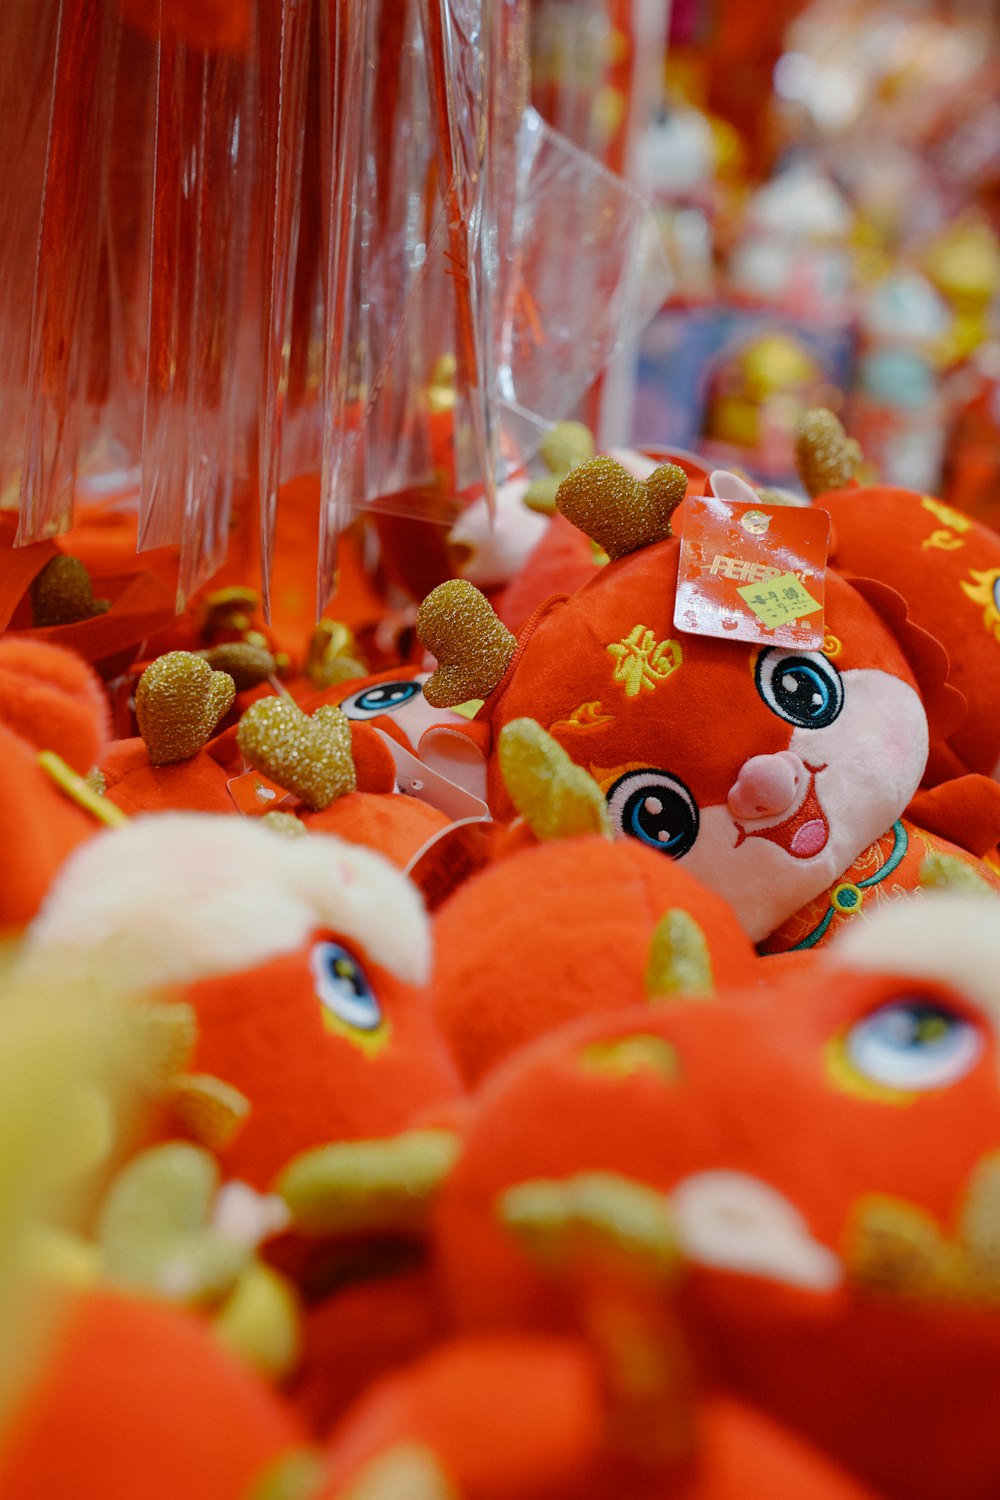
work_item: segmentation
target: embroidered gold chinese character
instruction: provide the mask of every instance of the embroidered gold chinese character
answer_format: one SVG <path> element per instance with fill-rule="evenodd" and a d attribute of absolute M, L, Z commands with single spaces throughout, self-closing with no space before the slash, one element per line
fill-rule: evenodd
<path fill-rule="evenodd" d="M 642 690 L 653 691 L 683 663 L 681 643 L 673 639 L 657 642 L 653 631 L 639 623 L 621 642 L 607 645 L 607 650 L 616 664 L 613 670 L 613 681 L 624 685 L 627 696 L 637 696 Z"/>

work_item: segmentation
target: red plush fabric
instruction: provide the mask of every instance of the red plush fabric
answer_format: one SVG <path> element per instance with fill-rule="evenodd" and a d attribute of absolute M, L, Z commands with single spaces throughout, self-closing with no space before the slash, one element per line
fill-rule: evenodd
<path fill-rule="evenodd" d="M 587 1461 L 597 1448 L 601 1431 L 601 1402 L 597 1371 L 586 1349 L 569 1341 L 511 1337 L 458 1342 L 442 1346 L 409 1371 L 388 1380 L 350 1413 L 328 1450 L 332 1482 L 321 1492 L 325 1500 L 332 1500 L 365 1462 L 398 1442 L 417 1443 L 430 1449 L 464 1500 L 514 1500 L 514 1496 L 544 1494 L 548 1484 L 584 1479 Z"/>
<path fill-rule="evenodd" d="M 316 813 L 295 802 L 294 809 L 311 831 L 330 833 L 377 850 L 402 869 L 428 840 L 448 826 L 449 818 L 437 809 L 394 794 L 395 766 L 385 744 L 366 723 L 352 724 L 352 745 L 359 790 L 341 797 Z M 102 762 L 108 799 L 130 815 L 146 812 L 178 810 L 231 814 L 240 812 L 229 791 L 228 781 L 242 774 L 244 764 L 236 746 L 234 728 L 215 737 L 203 750 L 183 761 L 159 767 L 151 766 L 143 739 L 118 740 L 109 747 Z"/>
<path fill-rule="evenodd" d="M 185 760 L 157 767 L 151 765 L 144 741 L 138 738 L 115 741 L 102 760 L 101 768 L 105 776 L 107 798 L 130 816 L 145 812 L 192 811 L 233 814 L 238 811 L 227 789 L 228 775 L 206 749 Z"/>
<path fill-rule="evenodd" d="M 0 1450 L 0 1497 L 4 1500 L 137 1500 L 243 1500 L 256 1476 L 285 1450 L 303 1441 L 300 1425 L 290 1409 L 217 1343 L 205 1326 L 184 1312 L 104 1291 L 86 1296 L 74 1312 Z"/>
<path fill-rule="evenodd" d="M 367 1464 L 401 1445 L 416 1445 L 435 1459 L 444 1478 L 464 1500 L 594 1500 L 613 1495 L 635 1500 L 815 1500 L 863 1500 L 870 1492 L 774 1423 L 734 1401 L 716 1398 L 705 1401 L 695 1417 L 695 1450 L 680 1459 L 638 1462 L 615 1450 L 601 1370 L 585 1346 L 574 1341 L 527 1336 L 454 1341 L 370 1392 L 347 1417 L 327 1450 L 331 1474 L 321 1500 L 348 1495 Z"/>
<path fill-rule="evenodd" d="M 878 1500 L 873 1491 L 833 1463 L 820 1449 L 811 1446 L 748 1405 L 722 1398 L 706 1401 L 700 1415 L 702 1452 L 699 1495 L 708 1500 L 800 1500 Z"/>
<path fill-rule="evenodd" d="M 3 829 L 3 856 L 0 860 L 0 930 L 20 929 L 34 916 L 61 864 L 77 845 L 98 831 L 99 824 L 54 783 L 37 763 L 40 750 L 54 751 L 76 772 L 83 775 L 103 756 L 109 731 L 109 709 L 104 689 L 87 663 L 66 650 L 8 636 L 0 640 L 0 825 Z"/>
<path fill-rule="evenodd" d="M 351 725 L 351 746 L 355 769 L 358 789 L 368 793 L 391 793 L 395 786 L 395 765 L 391 752 L 385 743 L 371 727 L 364 723 L 356 723 Z"/>
<path fill-rule="evenodd" d="M 757 647 L 678 632 L 672 622 L 679 542 L 670 540 L 637 551 L 611 564 L 567 602 L 556 603 L 542 615 L 484 710 L 497 733 L 502 724 L 522 716 L 535 717 L 577 760 L 608 779 L 619 769 L 635 765 L 658 766 L 667 754 L 671 769 L 685 776 L 699 804 L 724 800 L 746 756 L 784 749 L 790 727 L 770 712 L 754 689 L 753 668 Z M 900 649 L 857 593 L 832 573 L 827 578 L 827 631 L 839 643 L 833 657 L 840 672 L 863 667 L 885 671 L 914 686 L 916 681 Z M 626 639 L 638 623 L 650 630 L 656 641 L 679 641 L 683 664 L 651 690 L 630 694 L 613 677 L 614 661 L 607 646 Z M 504 817 L 512 811 L 494 762 L 490 779 L 491 805 Z M 594 712 L 582 718 L 583 705 L 596 705 Z"/>
<path fill-rule="evenodd" d="M 443 1280 L 464 1328 L 551 1327 L 560 1313 L 559 1282 L 505 1230 L 498 1208 L 503 1190 L 517 1183 L 597 1172 L 617 1173 L 666 1194 L 672 1207 L 679 1188 L 733 1180 L 784 1199 L 788 1209 L 762 1216 L 777 1236 L 784 1212 L 792 1216 L 782 1235 L 822 1258 L 823 1278 L 797 1278 L 783 1255 L 743 1260 L 739 1213 L 719 1219 L 711 1255 L 688 1239 L 692 1269 L 682 1282 L 681 1313 L 699 1352 L 708 1356 L 718 1378 L 798 1429 L 893 1500 L 984 1500 L 994 1492 L 1000 1401 L 1000 1315 L 992 1292 L 978 1291 L 977 1272 L 959 1257 L 942 1281 L 905 1286 L 887 1260 L 882 1278 L 858 1259 L 856 1236 L 861 1204 L 877 1198 L 893 1213 L 915 1214 L 945 1255 L 964 1255 L 963 1205 L 973 1183 L 991 1168 L 1000 1134 L 997 1050 L 990 1016 L 959 990 L 905 976 L 859 974 L 817 963 L 808 974 L 797 964 L 769 987 L 709 1003 L 675 1005 L 567 1027 L 499 1067 L 482 1088 L 459 1160 L 437 1204 L 436 1232 Z M 975 1029 L 980 1045 L 951 1079 L 922 1087 L 875 1088 L 848 1043 L 877 1011 L 917 1000 Z M 614 1044 L 629 1044 L 632 1067 L 614 1066 Z"/>
<path fill-rule="evenodd" d="M 674 626 L 679 542 L 673 539 L 645 546 L 609 564 L 568 600 L 551 599 L 524 628 L 515 655 L 478 719 L 493 733 L 487 792 L 494 815 L 504 819 L 513 813 L 495 752 L 499 734 L 511 719 L 534 717 L 607 792 L 615 828 L 673 856 L 729 901 L 748 935 L 758 943 L 845 878 L 854 862 L 900 818 L 925 772 L 929 741 L 952 732 L 963 710 L 963 695 L 946 682 L 947 658 L 940 644 L 911 618 L 901 594 L 881 582 L 855 588 L 832 570 L 827 571 L 824 650 L 812 654 L 687 633 Z M 780 783 L 795 787 L 770 804 L 755 788 Z M 781 696 L 804 692 L 811 673 L 814 711 Z"/>
<path fill-rule="evenodd" d="M 56 753 L 82 775 L 100 760 L 110 732 L 110 708 L 102 685 L 88 664 L 75 654 L 58 647 L 13 637 L 0 638 L 0 721 L 37 750 L 47 749 Z"/>
<path fill-rule="evenodd" d="M 356 953 L 383 1013 L 378 1033 L 358 1031 L 342 1023 L 330 1024 L 309 964 L 313 942 L 297 952 L 284 954 L 251 970 L 200 981 L 182 993 L 198 1014 L 198 1040 L 191 1068 L 216 1075 L 238 1088 L 250 1100 L 251 1113 L 233 1143 L 219 1154 L 226 1173 L 264 1191 L 291 1157 L 306 1149 L 337 1140 L 388 1135 L 408 1127 L 417 1111 L 459 1092 L 458 1078 L 432 1018 L 426 992 L 404 983 L 362 953 Z M 314 942 L 337 937 L 333 934 L 317 933 Z"/>
<path fill-rule="evenodd" d="M 99 823 L 58 788 L 37 763 L 37 751 L 0 724 L 0 826 L 3 830 L 0 863 L 0 934 L 21 929 L 34 917 L 66 857 L 80 844 L 99 830 Z"/>
<path fill-rule="evenodd" d="M 930 743 L 934 745 L 944 740 L 963 724 L 968 712 L 968 704 L 964 696 L 951 680 L 951 665 L 948 653 L 938 639 L 916 622 L 903 595 L 879 580 L 851 576 L 848 581 L 876 613 L 889 630 L 900 647 L 917 682 L 928 721 Z"/>
<path fill-rule="evenodd" d="M 919 791 L 906 809 L 908 818 L 926 830 L 980 858 L 989 853 L 1000 841 L 1000 783 L 978 774 L 966 774 Z"/>
<path fill-rule="evenodd" d="M 586 584 L 606 561 L 586 536 L 560 513 L 555 513 L 548 529 L 519 572 L 497 600 L 497 613 L 509 630 L 518 634 L 538 607 L 553 594 L 569 594 Z"/>
<path fill-rule="evenodd" d="M 657 1009 L 646 993 L 644 976 L 654 927 L 668 910 L 682 910 L 702 929 L 716 982 L 725 986 L 753 982 L 757 968 L 753 951 L 726 902 L 684 872 L 682 866 L 631 840 L 580 838 L 530 847 L 500 860 L 466 882 L 436 915 L 433 994 L 436 1017 L 466 1080 L 472 1083 L 515 1048 L 566 1021 L 642 1003 Z"/>
<path fill-rule="evenodd" d="M 305 1310 L 302 1357 L 288 1388 L 289 1399 L 304 1416 L 312 1432 L 324 1437 L 364 1390 L 379 1379 L 425 1355 L 442 1333 L 443 1315 L 433 1275 L 424 1266 L 391 1275 L 374 1276 L 334 1292 Z"/>
<path fill-rule="evenodd" d="M 967 697 L 969 716 L 952 734 L 949 742 L 967 770 L 993 774 L 1000 759 L 1000 717 L 995 710 L 1000 692 L 1000 537 L 986 526 L 932 498 L 899 488 L 877 486 L 846 489 L 821 496 L 816 503 L 831 514 L 836 532 L 836 548 L 832 560 L 840 570 L 889 584 L 905 598 L 913 619 L 942 643 L 951 661 L 951 682 Z"/>
<path fill-rule="evenodd" d="M 310 831 L 323 831 L 376 850 L 404 870 L 415 854 L 434 836 L 450 826 L 450 819 L 437 809 L 408 796 L 358 791 L 341 797 L 321 812 L 304 814 L 304 820 Z"/>

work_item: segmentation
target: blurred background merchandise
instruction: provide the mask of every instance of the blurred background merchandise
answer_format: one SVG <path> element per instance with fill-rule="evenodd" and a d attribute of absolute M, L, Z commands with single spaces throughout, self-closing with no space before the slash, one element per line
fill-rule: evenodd
<path fill-rule="evenodd" d="M 234 554 L 260 575 L 265 611 L 276 609 L 290 544 L 297 551 L 296 610 L 326 608 L 349 556 L 381 561 L 406 593 L 407 527 L 431 525 L 441 557 L 448 528 L 491 528 L 503 486 L 546 475 L 543 440 L 560 419 L 583 419 L 599 446 L 697 448 L 770 484 L 795 487 L 789 435 L 804 404 L 829 404 L 861 440 L 872 475 L 937 493 L 986 520 L 998 520 L 1000 67 L 993 5 L 912 0 L 788 0 L 763 8 L 722 0 L 162 0 L 7 0 L 0 10 L 0 99 L 7 129 L 0 183 L 0 523 L 17 545 L 36 544 L 94 517 L 129 524 L 141 552 L 178 554 L 171 586 L 186 600 Z M 302 591 L 305 543 L 316 582 Z"/>

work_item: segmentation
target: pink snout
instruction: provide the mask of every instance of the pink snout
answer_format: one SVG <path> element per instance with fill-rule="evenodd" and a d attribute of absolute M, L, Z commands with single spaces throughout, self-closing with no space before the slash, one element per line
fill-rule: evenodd
<path fill-rule="evenodd" d="M 755 756 L 745 762 L 727 797 L 727 804 L 734 817 L 743 820 L 778 816 L 793 809 L 808 779 L 808 774 L 802 760 L 792 751 L 783 751 L 775 754 Z"/>

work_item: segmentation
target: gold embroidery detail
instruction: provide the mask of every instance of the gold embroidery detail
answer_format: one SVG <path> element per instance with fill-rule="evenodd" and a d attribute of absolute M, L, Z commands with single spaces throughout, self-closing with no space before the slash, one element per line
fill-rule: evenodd
<path fill-rule="evenodd" d="M 921 500 L 921 505 L 947 527 L 958 533 L 963 534 L 971 528 L 971 518 L 936 499 L 925 495 Z"/>
<path fill-rule="evenodd" d="M 612 675 L 614 681 L 624 685 L 627 696 L 634 697 L 644 690 L 653 691 L 680 667 L 683 659 L 681 644 L 676 639 L 657 642 L 653 631 L 639 623 L 621 642 L 608 645 L 606 649 L 616 663 Z"/>
<path fill-rule="evenodd" d="M 582 704 L 573 710 L 567 718 L 555 721 L 550 727 L 550 732 L 554 733 L 557 729 L 569 727 L 573 729 L 595 727 L 605 723 L 613 722 L 614 715 L 602 712 L 602 703 L 598 700 L 593 700 Z"/>
<path fill-rule="evenodd" d="M 873 1292 L 927 1301 L 1000 1302 L 1000 1154 L 985 1157 L 973 1170 L 954 1232 L 950 1235 L 925 1208 L 898 1198 L 876 1194 L 866 1195 L 856 1206 L 845 1258 L 853 1282 Z"/>
<path fill-rule="evenodd" d="M 923 549 L 935 548 L 947 551 L 957 550 L 964 546 L 963 539 L 944 529 L 937 529 L 921 543 Z"/>
<path fill-rule="evenodd" d="M 973 603 L 983 606 L 983 626 L 1000 640 L 1000 609 L 997 586 L 1000 579 L 1000 569 L 982 570 L 969 569 L 973 584 L 962 580 L 961 585 L 962 590 Z"/>
<path fill-rule="evenodd" d="M 676 1051 L 669 1042 L 657 1036 L 645 1034 L 633 1034 L 627 1036 L 600 1040 L 587 1044 L 580 1054 L 580 1063 L 585 1071 L 605 1074 L 618 1078 L 630 1077 L 640 1072 L 651 1072 L 671 1082 L 678 1076 L 679 1068 Z"/>

